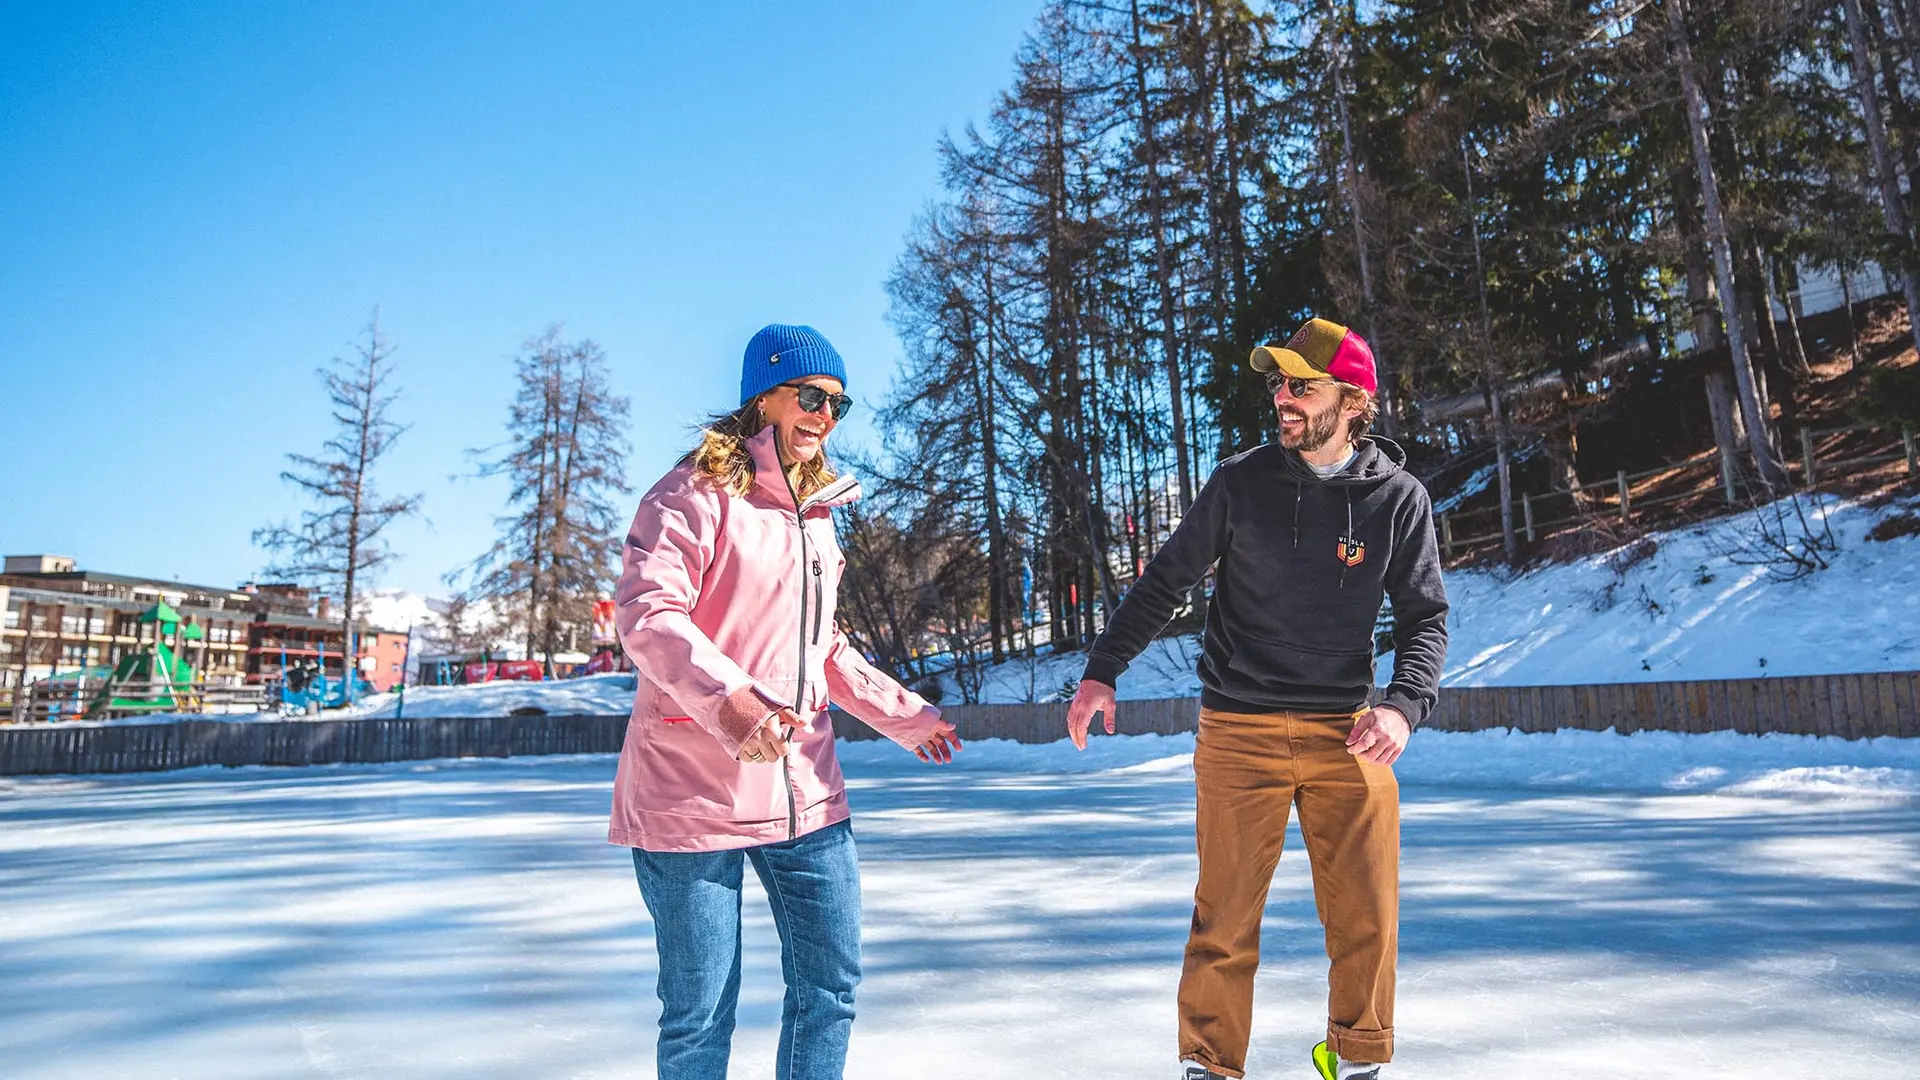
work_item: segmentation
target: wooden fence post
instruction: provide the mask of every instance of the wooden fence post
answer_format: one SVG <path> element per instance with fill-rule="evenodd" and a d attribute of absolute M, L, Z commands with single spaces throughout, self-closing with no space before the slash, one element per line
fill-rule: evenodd
<path fill-rule="evenodd" d="M 1449 512 L 1442 512 L 1440 516 L 1440 528 L 1444 554 L 1450 558 L 1453 553 L 1453 536 Z"/>
<path fill-rule="evenodd" d="M 1533 510 L 1531 504 L 1530 495 L 1522 493 L 1521 500 L 1524 519 L 1525 536 L 1529 543 L 1535 542 L 1535 526 Z"/>
<path fill-rule="evenodd" d="M 1736 503 L 1735 477 L 1734 463 L 1731 455 L 1726 447 L 1719 448 L 1721 478 L 1726 502 L 1730 505 Z"/>
<path fill-rule="evenodd" d="M 1920 472 L 1920 455 L 1916 455 L 1916 442 L 1914 432 L 1911 427 L 1902 427 L 1902 439 L 1906 462 L 1906 472 L 1910 476 Z"/>
<path fill-rule="evenodd" d="M 1617 483 L 1619 495 L 1620 515 L 1622 523 L 1628 522 L 1630 518 L 1630 489 L 1625 471 L 1620 469 L 1617 473 Z"/>
<path fill-rule="evenodd" d="M 1817 480 L 1817 468 L 1812 433 L 1809 428 L 1803 427 L 1798 431 L 1803 455 L 1803 481 L 1806 486 L 1812 486 Z"/>

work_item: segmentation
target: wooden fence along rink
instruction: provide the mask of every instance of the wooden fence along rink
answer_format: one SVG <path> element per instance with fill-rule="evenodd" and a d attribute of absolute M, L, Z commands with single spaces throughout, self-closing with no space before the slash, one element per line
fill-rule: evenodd
<path fill-rule="evenodd" d="M 80 726 L 0 730 L 0 775 L 142 772 L 205 766 L 302 766 L 453 758 L 613 752 L 620 748 L 628 717 L 617 716 L 535 716 L 240 722 L 200 720 L 163 724 L 92 727 Z"/>
<path fill-rule="evenodd" d="M 0 775 L 113 773 L 166 770 L 200 766 L 311 765 L 451 758 L 618 752 L 624 739 L 626 715 L 328 720 L 272 722 L 187 721 L 167 724 L 0 729 Z M 1506 728 L 1527 732 L 1578 730 L 1776 733 L 1843 737 L 1920 737 L 1920 671 L 1714 681 L 1443 689 L 1428 729 L 1460 731 Z M 965 740 L 997 738 L 1045 744 L 1065 737 L 1066 703 L 1062 703 L 958 705 L 943 710 Z M 1198 698 L 1121 701 L 1116 710 L 1120 734 L 1177 734 L 1194 730 Z M 837 710 L 832 716 L 837 736 L 853 741 L 880 738 L 869 728 Z"/>

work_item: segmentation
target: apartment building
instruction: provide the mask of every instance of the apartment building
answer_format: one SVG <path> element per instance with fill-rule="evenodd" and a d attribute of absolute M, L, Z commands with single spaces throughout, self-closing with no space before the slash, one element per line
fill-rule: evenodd
<path fill-rule="evenodd" d="M 158 628 L 138 621 L 140 613 L 163 601 L 201 631 L 199 639 L 180 642 L 181 655 L 212 685 L 278 681 L 284 669 L 309 660 L 336 678 L 343 670 L 344 627 L 329 618 L 328 602 L 295 585 L 255 584 L 226 588 L 78 569 L 71 558 L 54 555 L 7 556 L 0 571 L 0 698 L 10 698 L 12 691 L 49 676 L 81 670 L 108 671 L 125 655 L 150 643 Z M 362 674 L 378 689 L 385 690 L 401 680 L 406 634 L 365 626 L 356 636 Z"/>

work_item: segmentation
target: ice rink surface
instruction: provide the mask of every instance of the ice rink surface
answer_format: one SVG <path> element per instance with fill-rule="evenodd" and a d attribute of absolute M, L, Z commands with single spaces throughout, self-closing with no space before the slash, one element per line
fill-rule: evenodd
<path fill-rule="evenodd" d="M 602 842 L 613 758 L 574 757 L 0 781 L 0 1073 L 12 1078 L 652 1077 L 653 945 L 625 852 Z M 1920 749 L 1904 743 L 1733 737 L 1420 735 L 1403 763 L 1404 863 L 1397 1076 L 1423 1079 L 1920 1076 Z M 969 747 L 958 768 L 935 772 L 885 744 L 846 748 L 865 876 L 867 969 L 849 1069 L 850 1078 L 1172 1077 L 1173 994 L 1193 880 L 1191 737 L 1099 739 L 1089 753 L 988 742 Z M 1276 879 L 1267 915 L 1250 1077 L 1311 1077 L 1305 1053 L 1322 1032 L 1325 961 L 1297 832 Z M 771 1077 L 780 992 L 777 945 L 757 884 L 749 884 L 746 974 L 732 1076 Z"/>

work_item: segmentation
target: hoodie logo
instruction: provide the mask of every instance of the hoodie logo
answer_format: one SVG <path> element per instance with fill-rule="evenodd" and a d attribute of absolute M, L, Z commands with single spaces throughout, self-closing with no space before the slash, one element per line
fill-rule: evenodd
<path fill-rule="evenodd" d="M 1365 559 L 1365 543 L 1349 536 L 1341 536 L 1337 542 L 1337 556 L 1341 562 L 1350 567 L 1359 566 Z"/>

